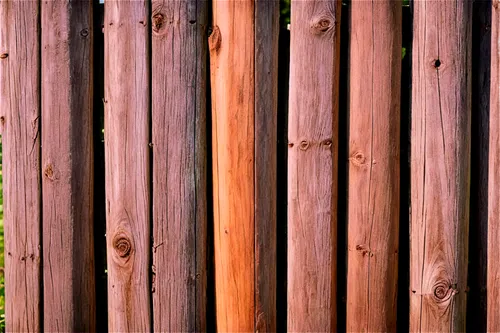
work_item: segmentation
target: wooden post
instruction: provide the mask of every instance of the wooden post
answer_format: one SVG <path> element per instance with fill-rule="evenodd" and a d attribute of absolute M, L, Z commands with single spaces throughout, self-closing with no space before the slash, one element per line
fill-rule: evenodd
<path fill-rule="evenodd" d="M 498 315 L 500 312 L 500 287 L 499 283 L 500 277 L 500 192 L 499 188 L 500 180 L 500 0 L 492 0 L 491 33 L 491 70 L 490 93 L 490 118 L 489 167 L 488 202 L 488 250 L 487 255 L 488 259 L 487 272 L 487 331 L 490 332 L 500 331 L 500 318 Z"/>
<path fill-rule="evenodd" d="M 450 1 L 414 1 L 414 12 L 412 105 L 411 200 L 410 309 L 410 332 L 465 331 L 468 249 L 469 204 L 471 102 L 470 93 L 472 2 L 465 0 Z"/>
<path fill-rule="evenodd" d="M 41 60 L 42 64 L 42 172 L 43 231 L 44 331 L 95 331 L 95 290 L 93 222 L 93 32 L 92 1 L 58 2 L 42 2 L 41 8 L 42 46 Z"/>
<path fill-rule="evenodd" d="M 293 0 L 291 6 L 291 36 L 288 159 L 288 332 L 336 331 L 336 307 L 337 207 L 338 95 L 340 26 L 341 2 L 336 0 L 326 1 L 309 1 Z"/>
<path fill-rule="evenodd" d="M 386 0 L 384 1 L 352 1 L 351 6 L 350 43 L 349 156 L 348 209 L 347 332 L 396 332 L 399 230 L 400 144 L 400 118 L 402 11 L 401 1 Z"/>
<path fill-rule="evenodd" d="M 276 137 L 277 65 L 278 3 L 274 1 L 234 1 L 216 0 L 213 4 L 214 29 L 209 39 L 211 70 L 213 136 L 214 220 L 217 328 L 221 331 L 240 331 L 275 330 L 276 322 L 275 314 L 276 272 L 275 268 L 276 252 Z"/>
<path fill-rule="evenodd" d="M 105 5 L 105 142 L 107 222 L 108 291 L 109 332 L 145 332 L 151 329 L 150 299 L 151 291 L 150 278 L 150 188 L 149 139 L 150 79 L 148 43 L 149 37 L 149 5 L 146 0 L 134 1 L 106 0 Z"/>
<path fill-rule="evenodd" d="M 40 115 L 40 86 L 39 1 L 16 1 L 0 1 L 0 128 L 2 137 L 3 169 L 5 253 L 5 285 L 6 332 L 27 332 L 42 331 L 41 322 L 41 223 L 40 150 L 39 119 Z"/>
<path fill-rule="evenodd" d="M 192 332 L 206 331 L 206 225 L 207 221 L 206 188 L 206 64 L 207 50 L 206 46 L 208 10 L 207 2 L 202 0 L 175 1 L 165 0 L 154 0 L 152 4 L 152 111 L 153 187 L 153 297 L 154 331 Z"/>

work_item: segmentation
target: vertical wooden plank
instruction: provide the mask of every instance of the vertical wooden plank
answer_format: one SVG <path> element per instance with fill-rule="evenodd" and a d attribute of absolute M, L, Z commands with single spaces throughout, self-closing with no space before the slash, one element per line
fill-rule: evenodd
<path fill-rule="evenodd" d="M 278 49 L 279 27 L 279 1 L 271 0 L 255 0 L 255 132 L 255 141 L 254 145 L 255 157 L 254 177 L 255 181 L 255 332 L 276 332 L 276 292 L 277 272 L 276 268 L 277 204 L 277 110 L 278 86 Z"/>
<path fill-rule="evenodd" d="M 105 149 L 106 175 L 108 283 L 109 332 L 145 332 L 151 329 L 150 299 L 151 289 L 149 278 L 150 270 L 150 215 L 149 112 L 150 104 L 149 41 L 149 5 L 146 0 L 136 1 L 106 0 L 105 5 Z"/>
<path fill-rule="evenodd" d="M 410 296 L 410 330 L 423 332 L 438 331 L 465 331 L 468 247 L 470 157 L 470 133 L 471 105 L 470 92 L 472 2 L 465 0 L 451 1 L 414 1 L 414 12 L 412 116 L 411 191 L 412 206 L 411 213 Z"/>
<path fill-rule="evenodd" d="M 216 282 L 216 307 L 217 329 L 222 332 L 247 332 L 254 331 L 254 274 L 255 270 L 254 253 L 254 190 L 254 163 L 255 159 L 254 148 L 254 22 L 254 3 L 248 0 L 242 1 L 215 0 L 213 4 L 213 31 L 209 38 L 211 69 L 213 164 L 215 267 Z"/>
<path fill-rule="evenodd" d="M 288 331 L 293 332 L 336 331 L 336 304 L 337 210 L 338 94 L 340 23 L 341 1 L 307 1 L 293 0 L 291 4 L 291 34 L 289 122 L 288 139 L 288 318 Z"/>
<path fill-rule="evenodd" d="M 348 237 L 347 312 L 347 332 L 396 332 L 399 230 L 400 120 L 402 5 L 400 1 L 372 1 L 351 1 L 350 83 L 349 118 Z"/>
<path fill-rule="evenodd" d="M 41 4 L 42 50 L 41 54 L 42 96 L 42 156 L 43 248 L 44 313 L 43 322 L 45 331 L 95 331 L 95 291 L 93 225 L 93 47 L 92 39 L 93 33 L 92 1 L 55 2 L 51 1 Z"/>
<path fill-rule="evenodd" d="M 0 128 L 2 136 L 4 207 L 5 263 L 5 285 L 6 332 L 26 332 L 41 331 L 41 250 L 40 225 L 41 221 L 40 152 L 39 119 L 40 115 L 40 86 L 39 1 L 0 1 Z"/>
<path fill-rule="evenodd" d="M 498 315 L 500 311 L 500 245 L 499 241 L 500 237 L 500 193 L 499 189 L 500 179 L 500 76 L 500 0 L 492 0 L 491 33 L 491 70 L 490 93 L 490 117 L 489 166 L 488 201 L 488 247 L 487 286 L 487 331 L 490 332 L 500 331 L 500 318 Z"/>
<path fill-rule="evenodd" d="M 278 16 L 279 3 L 272 1 L 217 1 L 213 3 L 214 29 L 209 39 L 211 70 L 213 139 L 214 215 L 217 327 L 219 331 L 274 331 L 276 326 L 276 203 L 277 78 Z"/>
<path fill-rule="evenodd" d="M 178 1 L 154 0 L 152 4 L 152 116 L 153 158 L 153 298 L 154 330 L 160 332 L 179 332 L 206 331 L 206 225 L 207 221 L 206 188 L 206 70 L 207 1 L 198 0 Z"/>
<path fill-rule="evenodd" d="M 468 285 L 470 290 L 467 294 L 467 314 L 466 323 L 468 332 L 486 332 L 487 328 L 487 248 L 488 226 L 488 183 L 489 141 L 490 70 L 491 62 L 491 12 L 492 6 L 490 0 L 484 1 L 475 1 L 473 5 L 472 50 L 472 79 L 471 146 L 471 188 L 470 203 L 471 209 L 470 213 L 469 248 Z"/>

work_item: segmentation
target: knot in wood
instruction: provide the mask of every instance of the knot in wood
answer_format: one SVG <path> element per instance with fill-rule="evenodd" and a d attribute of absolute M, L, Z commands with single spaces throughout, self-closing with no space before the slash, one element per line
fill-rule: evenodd
<path fill-rule="evenodd" d="M 159 33 L 161 29 L 164 25 L 164 15 L 160 13 L 157 13 L 153 15 L 152 20 L 152 28 L 155 33 Z"/>
<path fill-rule="evenodd" d="M 0 59 L 6 59 L 8 57 L 8 53 L 1 53 L 0 55 Z"/>
<path fill-rule="evenodd" d="M 220 30 L 218 26 L 214 26 L 212 31 L 210 35 L 209 36 L 209 47 L 210 51 L 217 51 L 220 49 L 221 43 L 221 34 Z"/>
<path fill-rule="evenodd" d="M 44 176 L 53 181 L 57 179 L 56 171 L 55 170 L 52 164 L 53 163 L 48 163 L 44 171 Z"/>
<path fill-rule="evenodd" d="M 326 33 L 327 32 L 333 29 L 334 26 L 333 17 L 324 14 L 314 18 L 311 22 L 311 26 L 310 26 L 312 33 L 317 35 Z"/>
<path fill-rule="evenodd" d="M 366 163 L 366 159 L 365 155 L 361 152 L 357 152 L 351 157 L 351 161 L 356 165 L 360 166 Z"/>
<path fill-rule="evenodd" d="M 299 148 L 304 151 L 308 149 L 310 145 L 310 143 L 306 140 L 302 140 L 300 143 Z"/>
<path fill-rule="evenodd" d="M 447 300 L 451 297 L 452 293 L 453 292 L 449 292 L 452 290 L 450 285 L 444 281 L 443 281 L 436 283 L 433 289 L 433 292 L 434 296 L 438 302 L 443 302 Z"/>
<path fill-rule="evenodd" d="M 323 140 L 321 144 L 324 148 L 329 149 L 331 148 L 332 144 L 332 140 L 328 139 L 324 140 Z"/>
<path fill-rule="evenodd" d="M 89 31 L 86 27 L 84 30 L 83 28 L 80 32 L 80 36 L 84 38 L 88 36 L 89 32 Z"/>
<path fill-rule="evenodd" d="M 119 257 L 124 258 L 128 257 L 130 254 L 132 250 L 132 246 L 131 242 L 129 238 L 122 234 L 118 235 L 117 236 L 113 241 L 113 246 L 115 250 Z"/>

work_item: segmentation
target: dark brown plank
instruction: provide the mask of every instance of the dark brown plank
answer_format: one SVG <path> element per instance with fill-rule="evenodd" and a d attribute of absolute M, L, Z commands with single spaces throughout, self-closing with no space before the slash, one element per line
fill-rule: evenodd
<path fill-rule="evenodd" d="M 206 79 L 208 2 L 200 0 L 176 1 L 164 0 L 153 0 L 152 7 L 152 112 L 153 186 L 153 300 L 154 330 L 160 332 L 181 332 L 206 331 L 206 226 L 207 222 L 206 187 Z"/>
<path fill-rule="evenodd" d="M 279 1 L 271 0 L 256 0 L 255 5 L 255 139 L 254 145 L 255 157 L 255 251 L 255 332 L 276 332 L 276 244 L 277 188 L 277 140 L 278 52 L 279 22 Z"/>

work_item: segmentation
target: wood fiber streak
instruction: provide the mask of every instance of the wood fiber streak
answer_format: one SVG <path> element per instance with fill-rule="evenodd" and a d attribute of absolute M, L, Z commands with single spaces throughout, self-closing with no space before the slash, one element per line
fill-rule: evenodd
<path fill-rule="evenodd" d="M 347 332 L 396 332 L 399 228 L 400 148 L 400 118 L 402 11 L 401 2 L 389 0 L 379 1 L 352 1 L 351 6 L 351 14 L 349 126 L 348 232 L 347 319 Z"/>
<path fill-rule="evenodd" d="M 468 249 L 470 168 L 471 102 L 471 86 L 470 81 L 471 57 L 472 2 L 464 0 L 451 1 L 414 1 L 414 13 L 412 103 L 411 183 L 410 272 L 410 330 L 424 332 L 450 331 L 465 332 Z"/>
<path fill-rule="evenodd" d="M 95 331 L 95 289 L 93 227 L 93 86 L 92 1 L 57 2 L 41 2 L 41 20 L 42 34 L 41 38 L 42 112 L 42 191 L 43 213 L 43 261 L 44 301 L 43 322 L 45 331 Z"/>
<path fill-rule="evenodd" d="M 274 0 L 256 0 L 255 5 L 255 145 L 255 167 L 254 171 L 255 179 L 255 332 L 276 332 L 276 264 L 277 182 L 276 174 L 277 158 L 277 131 L 278 61 L 279 13 L 279 2 Z"/>
<path fill-rule="evenodd" d="M 487 302 L 487 331 L 490 332 L 500 331 L 500 245 L 499 241 L 500 237 L 500 194 L 499 190 L 500 178 L 500 86 L 500 2 L 497 0 L 492 0 L 491 38 L 491 72 L 490 95 L 490 130 L 489 153 L 488 217 L 488 247 L 487 286 L 488 295 Z"/>
<path fill-rule="evenodd" d="M 149 47 L 149 4 L 145 1 L 122 1 L 106 0 L 104 21 L 105 43 L 105 126 L 106 198 L 108 287 L 109 332 L 145 332 L 151 330 L 150 298 L 151 294 L 150 275 L 150 209 L 149 118 L 150 98 Z"/>
<path fill-rule="evenodd" d="M 5 267 L 5 290 L 6 332 L 27 332 L 42 331 L 41 322 L 41 242 L 40 232 L 41 228 L 40 141 L 39 128 L 40 106 L 40 86 L 39 1 L 0 1 L 0 132 L 2 136 L 2 162 L 4 203 Z"/>
<path fill-rule="evenodd" d="M 209 38 L 212 99 L 213 179 L 214 195 L 214 230 L 216 305 L 217 329 L 222 332 L 247 332 L 254 331 L 255 293 L 254 277 L 255 269 L 255 245 L 254 212 L 255 202 L 254 165 L 255 161 L 254 144 L 255 133 L 254 128 L 254 2 L 249 0 L 240 1 L 214 0 L 213 5 L 213 31 Z"/>
<path fill-rule="evenodd" d="M 206 331 L 206 234 L 207 213 L 206 198 L 206 103 L 207 11 L 207 1 L 197 0 L 180 1 L 156 0 L 152 2 L 152 111 L 153 187 L 153 308 L 154 330 L 160 332 L 194 332 Z"/>
<path fill-rule="evenodd" d="M 291 31 L 288 153 L 288 332 L 316 332 L 335 331 L 337 327 L 336 283 L 337 231 L 337 165 L 338 143 L 338 96 L 340 21 L 341 1 L 306 1 L 294 0 L 291 4 Z"/>

